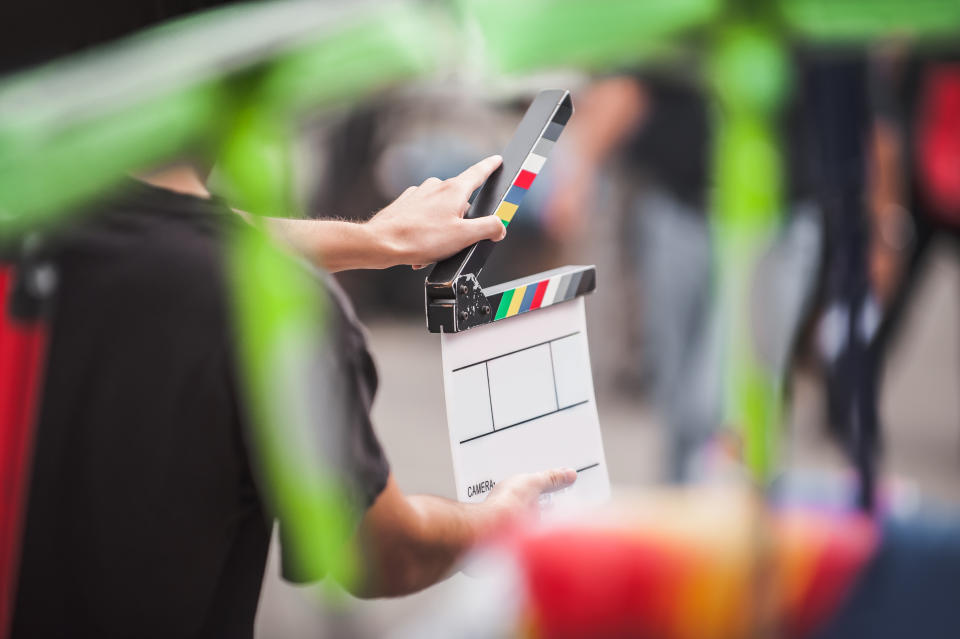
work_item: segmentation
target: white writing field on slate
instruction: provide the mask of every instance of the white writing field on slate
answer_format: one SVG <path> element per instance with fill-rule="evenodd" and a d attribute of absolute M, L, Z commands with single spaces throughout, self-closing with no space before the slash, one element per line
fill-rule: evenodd
<path fill-rule="evenodd" d="M 548 498 L 556 505 L 606 502 L 610 489 L 597 415 L 587 340 L 583 298 L 576 299 L 458 333 L 441 335 L 447 417 L 457 495 L 460 502 L 481 502 L 497 482 L 514 474 L 558 468 L 572 468 L 578 471 L 576 484 Z"/>

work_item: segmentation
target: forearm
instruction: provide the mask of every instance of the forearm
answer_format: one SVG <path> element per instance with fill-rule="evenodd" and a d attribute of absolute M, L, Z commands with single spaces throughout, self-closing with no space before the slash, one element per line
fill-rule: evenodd
<path fill-rule="evenodd" d="M 402 261 L 391 243 L 377 233 L 375 228 L 368 224 L 336 220 L 313 220 L 270 218 L 267 223 L 271 232 L 286 243 L 295 251 L 330 272 L 354 269 L 382 269 L 397 265 Z"/>
<path fill-rule="evenodd" d="M 646 114 L 646 97 L 640 84 L 632 77 L 611 77 L 599 81 L 592 85 L 582 97 L 577 110 L 577 117 L 572 119 L 567 133 L 569 137 L 573 138 L 584 162 L 592 164 L 602 163 L 606 158 L 623 140 L 626 134 L 640 125 Z"/>
<path fill-rule="evenodd" d="M 365 568 L 363 580 L 353 587 L 354 594 L 363 597 L 395 596 L 412 593 L 432 585 L 450 574 L 460 557 L 482 537 L 485 529 L 483 509 L 471 504 L 463 504 L 442 498 L 424 495 L 404 496 L 391 477 L 384 491 L 367 513 L 358 531 L 358 538 Z"/>
<path fill-rule="evenodd" d="M 361 583 L 352 585 L 353 594 L 366 597 L 403 595 L 425 588 L 448 575 L 465 552 L 509 522 L 521 521 L 523 516 L 534 516 L 540 494 L 566 488 L 576 480 L 577 472 L 571 469 L 556 469 L 518 475 L 499 481 L 483 503 L 465 504 L 430 496 L 404 497 L 392 476 L 388 478 L 387 485 L 363 518 L 358 531 L 358 540 L 364 561 L 365 573 Z"/>
<path fill-rule="evenodd" d="M 474 219 L 463 219 L 469 197 L 501 163 L 500 156 L 491 156 L 472 166 L 456 177 L 444 181 L 434 178 L 427 179 L 420 186 L 408 188 L 395 200 L 363 224 L 334 220 L 302 220 L 272 219 L 267 222 L 270 231 L 312 262 L 332 272 L 351 269 L 380 269 L 398 265 L 424 266 L 445 258 L 474 243 L 483 240 L 498 241 L 504 237 L 505 229 L 497 216 L 489 215 Z"/>
<path fill-rule="evenodd" d="M 489 513 L 480 505 L 463 503 L 431 495 L 415 495 L 408 498 L 417 515 L 419 529 L 417 535 L 417 546 L 427 560 L 425 566 L 430 565 L 423 576 L 431 583 L 448 575 L 465 552 L 481 541 L 491 528 Z"/>

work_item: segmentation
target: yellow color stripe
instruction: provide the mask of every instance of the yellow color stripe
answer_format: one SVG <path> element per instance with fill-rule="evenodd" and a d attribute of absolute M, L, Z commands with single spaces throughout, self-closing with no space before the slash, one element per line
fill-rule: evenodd
<path fill-rule="evenodd" d="M 516 315 L 520 307 L 527 287 L 525 286 L 521 286 L 514 290 L 510 305 L 507 312 L 506 317 Z"/>
<path fill-rule="evenodd" d="M 499 206 L 495 214 L 505 223 L 509 223 L 513 217 L 518 208 L 518 205 L 504 201 Z"/>

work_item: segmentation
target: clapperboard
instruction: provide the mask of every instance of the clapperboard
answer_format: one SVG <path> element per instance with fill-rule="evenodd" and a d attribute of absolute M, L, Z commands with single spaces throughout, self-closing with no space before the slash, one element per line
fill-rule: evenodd
<path fill-rule="evenodd" d="M 465 502 L 481 502 L 499 480 L 514 474 L 567 466 L 578 471 L 577 483 L 551 498 L 555 503 L 600 502 L 609 498 L 609 480 L 602 445 L 592 379 L 584 311 L 584 295 L 596 289 L 595 266 L 567 266 L 483 289 L 477 278 L 495 244 L 490 241 L 482 241 L 435 265 L 425 283 L 427 327 L 432 332 L 441 333 L 442 359 L 449 436 L 458 499 Z M 466 215 L 471 218 L 495 214 L 508 226 L 525 194 L 540 171 L 573 111 L 570 93 L 564 90 L 541 91 L 528 109 L 503 154 L 503 163 L 477 192 Z"/>

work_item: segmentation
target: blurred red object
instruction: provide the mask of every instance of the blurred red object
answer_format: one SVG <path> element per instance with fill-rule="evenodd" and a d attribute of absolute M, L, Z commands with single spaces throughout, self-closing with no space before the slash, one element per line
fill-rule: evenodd
<path fill-rule="evenodd" d="M 10 315 L 8 301 L 11 296 L 16 276 L 15 266 L 3 265 L 0 269 L 0 637 L 7 637 L 10 631 L 18 575 L 20 542 L 25 510 L 35 410 L 40 389 L 42 366 L 46 344 L 46 325 L 40 320 L 23 320 Z"/>
<path fill-rule="evenodd" d="M 879 546 L 877 523 L 858 511 L 832 511 L 805 507 L 769 508 L 747 494 L 709 490 L 691 491 L 622 505 L 620 519 L 587 523 L 569 522 L 560 526 L 517 531 L 507 543 L 525 581 L 527 598 L 520 621 L 521 636 L 540 639 L 607 638 L 726 639 L 769 635 L 800 639 L 812 636 L 838 611 Z"/>
<path fill-rule="evenodd" d="M 936 64 L 927 70 L 922 90 L 918 124 L 917 147 L 918 177 L 932 214 L 953 226 L 960 226 L 960 63 L 947 64 Z"/>

